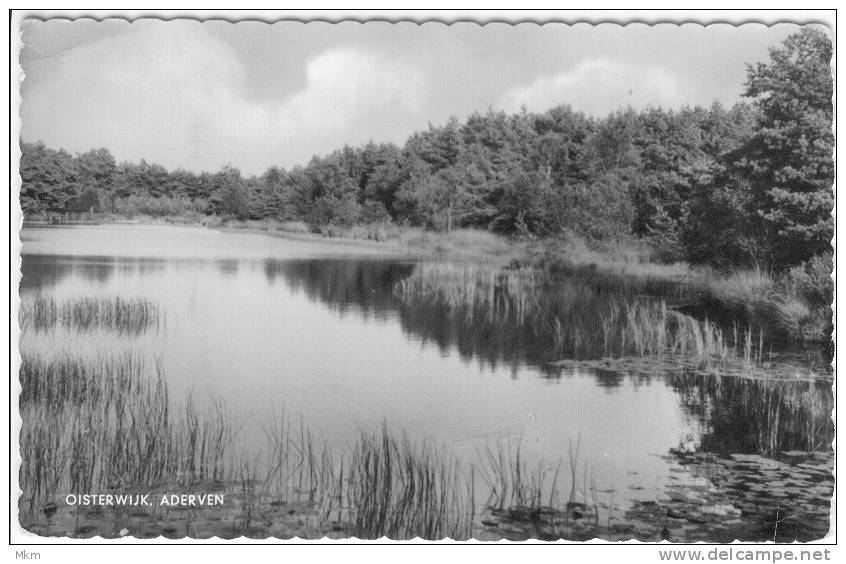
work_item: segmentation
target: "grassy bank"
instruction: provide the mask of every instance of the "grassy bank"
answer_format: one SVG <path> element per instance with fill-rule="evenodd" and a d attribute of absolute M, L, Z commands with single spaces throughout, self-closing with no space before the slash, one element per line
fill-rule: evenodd
<path fill-rule="evenodd" d="M 833 329 L 831 305 L 835 287 L 832 278 L 833 262 L 831 253 L 816 257 L 783 273 L 767 272 L 759 268 L 739 269 L 725 272 L 702 266 L 696 267 L 683 263 L 665 264 L 654 261 L 649 246 L 623 245 L 612 248 L 591 249 L 578 240 L 568 242 L 552 242 L 536 254 L 534 264 L 549 271 L 568 275 L 585 272 L 602 274 L 619 284 L 632 284 L 653 295 L 666 296 L 670 291 L 682 289 L 688 296 L 680 305 L 686 311 L 700 318 L 731 320 L 762 330 L 770 337 L 793 342 L 829 343 Z"/>
<path fill-rule="evenodd" d="M 338 240 L 365 245 L 375 244 L 394 250 L 398 255 L 414 258 L 490 264 L 505 267 L 511 263 L 518 262 L 528 256 L 529 244 L 484 231 L 469 229 L 457 229 L 448 233 L 392 224 L 362 225 L 348 227 L 328 226 L 313 227 L 301 222 L 292 221 L 284 222 L 263 220 L 259 221 L 237 221 L 211 222 L 206 226 L 228 230 L 251 232 L 283 237 Z"/>

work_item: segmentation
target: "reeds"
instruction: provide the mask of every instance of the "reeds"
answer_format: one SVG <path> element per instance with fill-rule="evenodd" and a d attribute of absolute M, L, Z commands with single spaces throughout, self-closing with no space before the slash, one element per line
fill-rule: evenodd
<path fill-rule="evenodd" d="M 143 363 L 134 353 L 85 359 L 67 355 L 48 357 L 25 354 L 20 372 L 21 454 L 20 482 L 23 492 L 20 503 L 22 523 L 38 519 L 39 509 L 60 496 L 75 492 L 142 491 L 194 484 L 214 485 L 239 494 L 241 501 L 239 524 L 249 531 L 256 514 L 255 498 L 308 502 L 314 509 L 312 528 L 318 536 L 339 528 L 358 538 L 429 539 L 471 539 L 478 509 L 474 466 L 453 456 L 449 450 L 426 440 L 414 442 L 394 436 L 384 425 L 378 432 L 361 432 L 355 442 L 337 456 L 323 442 L 316 440 L 301 420 L 297 426 L 285 420 L 269 424 L 264 445 L 244 453 L 235 447 L 238 429 L 219 402 L 206 411 L 197 410 L 189 396 L 180 403 L 169 398 L 161 365 Z M 530 470 L 518 447 L 516 454 L 500 453 L 496 463 L 484 469 L 485 480 L 506 487 L 493 486 L 487 504 L 539 505 L 543 494 L 549 505 L 556 504 L 558 467 L 549 493 L 546 465 Z"/>
<path fill-rule="evenodd" d="M 734 272 L 726 276 L 706 276 L 700 283 L 704 299 L 719 304 L 722 308 L 743 316 L 749 323 L 753 323 L 782 338 L 798 342 L 830 342 L 832 329 L 830 305 L 833 299 L 833 284 L 831 280 L 832 259 L 830 254 L 824 254 L 775 277 L 759 269 Z"/>
<path fill-rule="evenodd" d="M 454 312 L 461 312 L 468 323 L 473 323 L 478 312 L 483 312 L 483 320 L 501 322 L 506 320 L 517 323 L 524 323 L 529 313 L 533 312 L 537 305 L 534 300 L 541 282 L 541 276 L 533 269 L 500 270 L 474 265 L 461 266 L 425 263 L 417 266 L 412 275 L 399 282 L 395 288 L 395 293 L 400 297 L 407 300 L 425 301 L 435 306 Z"/>
<path fill-rule="evenodd" d="M 417 309 L 428 308 L 467 329 L 460 334 L 475 332 L 489 336 L 502 334 L 514 341 L 525 342 L 535 360 L 542 362 L 563 358 L 590 359 L 605 357 L 674 355 L 710 366 L 728 360 L 747 344 L 747 335 L 752 329 L 727 333 L 714 322 L 696 319 L 671 308 L 665 300 L 639 294 L 640 287 L 613 287 L 578 276 L 558 277 L 533 269 L 502 270 L 488 267 L 435 264 L 420 264 L 411 275 L 396 285 L 394 293 L 410 307 Z M 759 351 L 749 351 L 746 358 L 753 359 L 759 356 Z"/>
<path fill-rule="evenodd" d="M 149 329 L 158 328 L 161 322 L 161 314 L 157 304 L 148 300 L 139 298 L 125 298 L 79 297 L 59 302 L 52 297 L 39 294 L 33 298 L 22 302 L 19 316 L 20 330 L 51 331 L 58 327 L 74 331 L 86 331 L 100 329 L 115 331 L 122 334 L 139 334 Z"/>
<path fill-rule="evenodd" d="M 664 301 L 653 302 L 636 301 L 632 302 L 615 302 L 601 315 L 603 331 L 602 339 L 605 356 L 653 356 L 672 355 L 707 366 L 727 360 L 736 351 L 729 344 L 721 329 L 706 320 L 700 321 L 670 309 Z"/>
<path fill-rule="evenodd" d="M 131 353 L 107 358 L 85 359 L 63 356 L 48 359 L 24 354 L 20 375 L 22 389 L 19 401 L 22 421 L 20 482 L 23 490 L 22 500 L 33 510 L 60 492 L 89 492 L 125 485 L 136 487 L 192 483 L 196 481 L 226 479 L 233 459 L 231 425 L 220 405 L 200 415 L 188 399 L 181 405 L 171 406 L 159 365 L 148 367 Z"/>
<path fill-rule="evenodd" d="M 556 465 L 549 465 L 543 462 L 530 466 L 521 452 L 521 441 L 514 446 L 499 440 L 494 448 L 488 444 L 480 454 L 483 463 L 480 467 L 480 474 L 490 491 L 486 506 L 500 510 L 511 507 L 532 508 L 555 508 L 559 506 L 559 479 L 563 464 L 560 460 Z M 575 475 L 577 468 L 571 455 L 570 467 L 575 487 Z M 571 498 L 575 492 L 571 488 Z"/>
<path fill-rule="evenodd" d="M 262 475 L 265 492 L 281 498 L 310 502 L 315 506 L 317 516 L 316 529 L 343 526 L 355 537 L 372 539 L 386 536 L 393 539 L 407 539 L 418 537 L 429 539 L 470 539 L 475 508 L 472 487 L 472 472 L 469 483 L 459 461 L 428 441 L 413 444 L 404 437 L 400 439 L 393 436 L 383 424 L 380 432 L 360 432 L 356 442 L 338 457 L 323 444 L 318 444 L 301 420 L 297 426 L 283 419 L 266 431 L 268 456 L 259 463 L 267 471 Z"/>
<path fill-rule="evenodd" d="M 285 419 L 268 423 L 265 442 L 246 453 L 235 448 L 238 428 L 220 403 L 199 411 L 189 397 L 178 403 L 169 398 L 162 368 L 156 363 L 149 365 L 132 354 L 92 358 L 25 354 L 20 372 L 21 453 L 22 521 L 37 519 L 39 509 L 58 496 L 73 492 L 167 488 L 175 485 L 210 484 L 241 494 L 239 526 L 249 532 L 260 515 L 254 500 L 305 501 L 314 509 L 310 528 L 316 537 L 337 529 L 358 538 L 427 539 L 465 539 L 473 537 L 477 514 L 484 508 L 515 518 L 551 520 L 553 530 L 544 527 L 543 535 L 562 535 L 571 513 L 598 519 L 596 485 L 590 482 L 587 462 L 579 459 L 580 443 L 571 444 L 568 459 L 555 463 L 529 462 L 519 443 L 499 443 L 480 452 L 477 462 L 458 459 L 447 449 L 431 442 L 397 438 L 383 425 L 380 431 L 360 433 L 354 443 L 338 453 L 330 450 L 324 442 L 316 439 L 301 419 L 297 425 Z M 760 452 L 770 457 L 788 448 L 825 449 L 833 436 L 830 390 L 817 382 L 749 380 L 692 374 L 675 376 L 670 382 L 705 409 L 720 409 L 719 416 L 708 417 L 712 424 L 749 429 L 749 438 Z M 715 428 L 711 441 L 737 433 Z M 477 493 L 476 474 L 483 489 Z"/>
<path fill-rule="evenodd" d="M 362 433 L 353 449 L 347 470 L 349 484 L 346 497 L 351 508 L 353 529 L 359 538 L 378 538 L 384 536 L 395 539 L 406 539 L 418 536 L 425 539 L 438 539 L 449 538 L 465 540 L 472 536 L 473 504 L 472 490 L 465 482 L 466 476 L 462 474 L 458 461 L 443 454 L 428 441 L 414 446 L 407 439 L 397 440 L 383 427 L 380 434 Z"/>
<path fill-rule="evenodd" d="M 318 531 L 331 522 L 342 523 L 353 535 L 363 538 L 470 538 L 474 511 L 473 495 L 457 461 L 426 441 L 418 445 L 392 437 L 385 427 L 380 433 L 361 433 L 355 445 L 337 460 L 325 445 L 319 445 L 301 422 L 298 429 L 288 423 L 269 426 L 265 448 L 245 454 L 233 448 L 237 429 L 220 403 L 205 411 L 197 411 L 189 397 L 178 405 L 170 401 L 160 365 L 148 366 L 134 354 L 94 358 L 24 356 L 20 372 L 22 390 L 19 401 L 22 420 L 20 484 L 22 488 L 21 509 L 26 518 L 35 518 L 38 509 L 62 493 L 106 491 L 110 488 L 152 488 L 203 482 L 241 488 L 244 492 L 243 526 L 250 528 L 251 498 L 258 491 L 283 499 L 307 500 L 315 505 Z"/>

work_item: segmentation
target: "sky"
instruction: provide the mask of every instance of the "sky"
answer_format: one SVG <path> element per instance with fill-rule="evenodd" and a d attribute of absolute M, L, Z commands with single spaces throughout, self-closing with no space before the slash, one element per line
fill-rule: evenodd
<path fill-rule="evenodd" d="M 497 24 L 387 23 L 211 22 L 139 20 L 132 23 L 116 20 L 24 20 L 22 27 L 21 139 L 76 153 L 105 146 L 120 161 L 149 161 L 173 168 L 215 171 L 227 163 L 247 174 L 260 174 L 272 165 L 289 168 L 339 148 L 374 141 L 402 144 L 411 132 L 490 109 L 542 111 L 563 104 L 597 117 L 620 108 L 706 106 L 717 100 L 728 106 L 741 99 L 747 64 L 767 60 L 769 50 L 799 28 L 795 25 L 631 25 Z"/>

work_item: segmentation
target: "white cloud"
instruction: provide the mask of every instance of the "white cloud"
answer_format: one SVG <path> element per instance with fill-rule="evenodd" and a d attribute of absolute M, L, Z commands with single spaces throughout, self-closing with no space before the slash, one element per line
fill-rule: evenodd
<path fill-rule="evenodd" d="M 662 68 L 618 63 L 607 60 L 590 60 L 581 63 L 569 72 L 539 77 L 530 83 L 511 87 L 504 92 L 498 101 L 498 106 L 509 111 L 518 111 L 523 104 L 531 111 L 543 111 L 562 104 L 569 104 L 576 110 L 595 115 L 602 115 L 628 105 L 639 109 L 648 105 L 671 107 L 679 106 L 683 101 L 677 79 L 672 73 Z"/>
<path fill-rule="evenodd" d="M 421 104 L 419 97 L 422 85 L 422 74 L 404 70 L 390 61 L 351 50 L 341 50 L 329 51 L 309 61 L 307 67 L 308 87 L 285 103 L 280 110 L 283 116 L 295 121 L 308 121 L 312 127 L 329 131 L 341 124 L 348 124 L 359 120 L 366 115 L 372 118 L 374 113 L 411 112 L 419 111 Z"/>
<path fill-rule="evenodd" d="M 398 60 L 351 49 L 334 49 L 306 61 L 307 86 L 292 96 L 268 102 L 251 99 L 242 63 L 227 45 L 213 37 L 197 22 L 160 22 L 63 53 L 59 59 L 34 72 L 23 105 L 24 136 L 28 140 L 43 139 L 49 146 L 64 146 L 75 152 L 104 145 L 120 159 L 156 161 L 166 166 L 215 169 L 227 161 L 250 173 L 258 173 L 272 164 L 291 165 L 340 146 L 384 137 L 396 115 L 413 116 L 420 112 L 422 74 Z M 194 149 L 190 142 L 194 122 L 199 122 L 201 161 L 187 159 Z M 398 132 L 397 141 L 409 132 Z"/>

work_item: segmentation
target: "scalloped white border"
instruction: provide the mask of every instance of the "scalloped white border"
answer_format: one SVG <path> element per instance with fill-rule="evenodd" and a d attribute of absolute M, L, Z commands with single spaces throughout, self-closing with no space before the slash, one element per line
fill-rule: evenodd
<path fill-rule="evenodd" d="M 771 2 L 769 9 L 741 10 L 538 10 L 427 10 L 405 9 L 353 10 L 346 8 L 331 10 L 226 10 L 219 9 L 141 10 L 94 9 L 90 10 L 10 10 L 9 35 L 10 52 L 9 65 L 10 86 L 9 93 L 10 191 L 8 216 L 10 223 L 4 233 L 10 237 L 4 247 L 10 249 L 8 280 L 10 292 L 9 306 L 10 337 L 9 360 L 12 395 L 7 397 L 8 387 L 2 386 L 4 401 L 11 411 L 3 423 L 11 421 L 11 429 L 4 429 L 2 441 L 10 454 L 10 465 L 3 464 L 2 488 L 11 504 L 11 513 L 3 511 L 0 521 L 9 527 L 11 542 L 21 546 L 6 546 L 11 559 L 14 551 L 24 549 L 41 553 L 41 559 L 64 553 L 78 555 L 85 545 L 86 560 L 114 562 L 115 558 L 145 561 L 162 553 L 139 546 L 137 551 L 128 551 L 120 545 L 193 545 L 190 551 L 175 549 L 167 550 L 168 555 L 193 558 L 220 556 L 215 545 L 287 545 L 285 551 L 296 550 L 297 556 L 286 552 L 287 557 L 314 559 L 312 552 L 299 552 L 314 543 L 303 546 L 301 541 L 238 539 L 234 540 L 104 539 L 75 540 L 39 537 L 22 530 L 17 522 L 17 499 L 21 493 L 16 480 L 10 481 L 9 467 L 15 476 L 20 463 L 18 440 L 21 420 L 11 401 L 21 392 L 19 382 L 13 377 L 20 365 L 18 329 L 17 325 L 21 243 L 19 238 L 22 216 L 17 197 L 20 189 L 20 178 L 16 172 L 21 153 L 18 145 L 21 123 L 19 86 L 24 74 L 16 61 L 22 45 L 18 30 L 21 21 L 26 17 L 79 19 L 83 18 L 102 19 L 116 17 L 132 20 L 144 18 L 243 21 L 320 21 L 332 23 L 343 21 L 415 22 L 424 25 L 466 22 L 486 25 L 511 24 L 589 24 L 696 25 L 731 24 L 821 23 L 831 30 L 835 56 L 832 66 L 835 78 L 835 141 L 837 120 L 836 25 L 839 19 L 834 10 L 774 10 Z M 623 553 L 614 552 L 614 557 L 635 561 L 658 561 L 659 546 L 631 541 L 627 543 L 561 543 L 569 544 L 567 556 L 536 553 L 536 557 L 590 558 L 595 546 L 602 545 L 628 549 Z M 320 540 L 322 545 L 374 544 L 349 538 L 343 541 Z M 836 527 L 836 490 L 832 505 L 832 526 Z M 427 561 L 436 554 L 426 555 L 424 551 L 412 561 Z M 379 545 L 354 549 L 369 548 L 370 560 L 378 553 Z M 835 341 L 839 315 L 835 293 Z M 482 543 L 472 541 L 463 544 L 501 545 L 522 543 Z M 335 546 L 333 559 L 344 556 L 337 550 L 351 550 Z M 543 545 L 531 545 L 522 550 L 543 550 Z M 383 539 L 381 545 L 408 544 Z M 450 544 L 447 540 L 439 543 L 420 541 L 416 544 Z M 833 543 L 832 536 L 818 542 L 824 544 Z M 700 545 L 704 554 L 711 545 Z M 13 483 L 12 491 L 7 491 L 7 486 Z M 37 541 L 35 548 L 27 541 Z M 835 232 L 835 266 L 837 236 Z M 82 545 L 72 547 L 48 545 Z M 402 559 L 410 559 L 407 551 Z M 510 561 L 514 557 L 503 553 Z"/>

